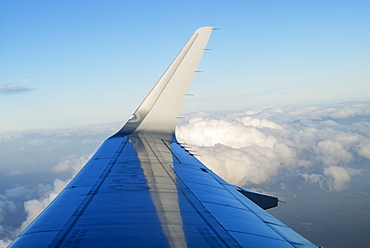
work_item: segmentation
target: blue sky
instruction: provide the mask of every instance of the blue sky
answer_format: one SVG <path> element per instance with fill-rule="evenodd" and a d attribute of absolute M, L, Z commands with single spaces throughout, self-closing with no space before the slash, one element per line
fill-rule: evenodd
<path fill-rule="evenodd" d="M 299 106 L 336 103 L 346 101 L 368 101 L 370 97 L 370 78 L 368 71 L 370 64 L 370 15 L 370 3 L 366 1 L 159 1 L 1 1 L 0 6 L 0 56 L 0 130 L 15 130 L 33 128 L 50 128 L 71 127 L 119 121 L 123 124 L 140 103 L 197 27 L 210 25 L 221 29 L 214 32 L 208 46 L 212 50 L 205 53 L 199 69 L 205 72 L 197 74 L 191 90 L 195 97 L 190 98 L 183 109 L 185 113 L 197 111 L 231 111 L 263 106 Z"/>

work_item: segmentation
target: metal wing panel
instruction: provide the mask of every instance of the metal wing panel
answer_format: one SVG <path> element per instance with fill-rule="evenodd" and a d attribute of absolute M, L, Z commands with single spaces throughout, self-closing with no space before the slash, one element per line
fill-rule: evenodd
<path fill-rule="evenodd" d="M 296 247 L 291 244 L 285 241 L 279 240 L 273 240 L 273 239 L 262 236 L 254 235 L 245 233 L 241 233 L 232 231 L 230 231 L 230 233 L 233 237 L 239 241 L 242 247 L 264 248 L 269 248 L 267 247 L 276 248 L 291 248 Z"/>
<path fill-rule="evenodd" d="M 254 243 L 272 247 L 294 247 L 297 245 L 301 245 L 309 247 L 317 247 L 269 214 L 250 200 L 241 194 L 236 186 L 228 184 L 211 171 L 205 168 L 205 166 L 187 152 L 185 148 L 177 143 L 173 143 L 170 148 L 176 158 L 180 158 L 182 165 L 176 165 L 174 169 L 177 174 L 184 182 L 188 188 L 224 229 L 226 229 L 241 246 L 246 247 L 255 247 Z M 187 165 L 190 168 L 186 169 Z"/>
<path fill-rule="evenodd" d="M 309 241 L 290 228 L 280 221 L 258 206 L 250 200 L 242 195 L 241 193 L 237 191 L 237 186 L 224 184 L 225 187 L 238 199 L 243 203 L 245 207 L 255 214 L 263 223 L 273 230 L 287 242 L 291 244 L 295 247 L 318 247 Z"/>
<path fill-rule="evenodd" d="M 227 231 L 232 232 L 244 233 L 251 234 L 268 238 L 277 239 L 284 241 L 284 239 L 268 226 L 264 223 L 253 213 L 244 208 L 244 209 L 237 208 L 230 205 L 222 205 L 215 203 L 210 203 L 208 202 L 203 204 L 213 215 Z"/>
<path fill-rule="evenodd" d="M 17 240 L 12 247 L 28 247 L 23 245 L 32 240 L 32 247 L 64 247 L 99 247 L 103 245 L 109 247 L 119 247 L 123 245 L 130 247 L 240 247 L 235 241 L 217 222 L 194 196 L 174 171 L 175 166 L 171 152 L 161 140 L 148 137 L 131 137 L 129 138 L 116 138 L 107 140 L 76 177 L 57 198 Z"/>

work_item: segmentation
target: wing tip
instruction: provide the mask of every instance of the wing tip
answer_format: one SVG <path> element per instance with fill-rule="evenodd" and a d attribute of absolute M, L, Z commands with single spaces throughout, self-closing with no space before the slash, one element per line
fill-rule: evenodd
<path fill-rule="evenodd" d="M 194 32 L 196 33 L 201 32 L 203 30 L 212 30 L 215 28 L 212 26 L 203 26 L 199 28 Z"/>
<path fill-rule="evenodd" d="M 185 94 L 190 86 L 195 71 L 199 63 L 209 38 L 214 28 L 211 26 L 205 26 L 197 29 L 176 58 L 135 112 L 133 116 L 136 117 L 130 119 L 115 136 L 122 136 L 135 132 L 143 132 L 141 131 L 152 132 L 169 133 L 174 134 L 178 115 L 185 99 Z"/>

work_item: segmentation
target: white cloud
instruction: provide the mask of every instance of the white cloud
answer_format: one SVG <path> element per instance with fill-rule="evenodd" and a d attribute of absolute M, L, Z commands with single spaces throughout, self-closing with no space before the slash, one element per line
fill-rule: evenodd
<path fill-rule="evenodd" d="M 195 146 L 198 154 L 202 155 L 199 159 L 221 176 L 231 183 L 240 185 L 257 184 L 271 180 L 284 168 L 297 175 L 303 175 L 307 184 L 319 184 L 323 190 L 343 190 L 348 184 L 352 176 L 356 176 L 358 170 L 350 170 L 351 164 L 360 161 L 361 157 L 370 159 L 370 133 L 367 128 L 370 127 L 370 103 L 346 103 L 320 107 L 315 106 L 301 109 L 290 109 L 264 108 L 235 113 L 221 115 L 217 113 L 205 113 L 193 114 L 187 122 L 183 121 L 176 131 L 179 141 Z"/>
<path fill-rule="evenodd" d="M 15 228 L 14 233 L 6 236 L 9 238 L 3 238 L 3 240 L 0 240 L 0 245 L 8 245 L 11 241 L 10 237 L 14 237 L 20 234 L 55 198 L 67 185 L 71 180 L 75 176 L 88 160 L 92 155 L 78 156 L 74 154 L 70 155 L 53 168 L 53 172 L 68 172 L 72 174 L 71 178 L 67 180 L 55 179 L 52 186 L 40 184 L 37 188 L 37 190 L 41 196 L 30 200 L 28 200 L 23 203 L 24 209 L 27 215 L 26 219 L 24 220 L 18 228 Z M 14 203 L 8 200 L 2 200 L 0 203 L 0 223 L 2 222 L 2 218 L 6 211 L 10 211 L 11 209 L 15 209 Z M 21 195 L 28 190 L 20 186 L 15 187 L 6 191 L 6 195 L 2 198 L 17 197 Z"/>
<path fill-rule="evenodd" d="M 280 165 L 278 161 L 272 163 L 270 162 L 278 159 L 270 148 L 254 148 L 248 147 L 241 149 L 237 149 L 218 144 L 212 147 L 195 148 L 202 156 L 198 158 L 211 169 L 218 174 L 223 176 L 226 180 L 239 185 L 244 185 L 253 183 L 258 184 L 267 180 L 271 177 L 276 175 L 277 172 Z"/>
<path fill-rule="evenodd" d="M 351 179 L 351 175 L 355 175 L 360 173 L 361 170 L 356 170 L 347 168 L 347 169 L 342 167 L 336 166 L 332 166 L 330 167 L 325 169 L 324 171 L 324 175 L 328 177 L 328 186 L 330 190 L 338 191 L 342 190 L 346 188 Z"/>
<path fill-rule="evenodd" d="M 332 120 L 328 120 L 321 122 L 323 125 L 330 127 L 337 127 L 340 125 L 338 123 Z"/>
<path fill-rule="evenodd" d="M 52 169 L 55 172 L 69 172 L 73 175 L 70 179 L 66 180 L 62 180 L 58 178 L 54 180 L 52 189 L 47 191 L 44 196 L 38 199 L 34 199 L 24 202 L 24 207 L 27 214 L 27 218 L 16 231 L 18 234 L 22 232 L 41 212 L 44 208 L 48 206 L 55 198 L 67 185 L 72 179 L 81 169 L 84 166 L 91 156 L 92 155 L 80 156 L 81 157 L 71 154 L 66 159 L 62 161 Z"/>
<path fill-rule="evenodd" d="M 331 166 L 324 169 L 324 174 L 309 174 L 305 173 L 301 175 L 307 183 L 314 185 L 319 185 L 322 190 L 329 191 L 339 191 L 343 190 L 348 187 L 348 185 L 351 180 L 351 176 L 359 174 L 362 170 L 358 169 L 345 168 L 337 166 Z"/>
<path fill-rule="evenodd" d="M 246 126 L 250 126 L 260 128 L 265 128 L 263 127 L 274 129 L 283 129 L 282 127 L 274 122 L 268 120 L 264 118 L 265 119 L 261 119 L 253 118 L 248 116 L 244 116 L 246 117 L 241 118 L 241 122 Z"/>
<path fill-rule="evenodd" d="M 202 155 L 199 159 L 217 173 L 223 176 L 227 180 L 236 184 L 242 185 L 254 183 L 258 184 L 266 181 L 270 178 L 276 175 L 280 167 L 290 166 L 296 162 L 296 151 L 283 142 L 278 141 L 276 135 L 272 135 L 271 130 L 275 130 L 279 133 L 285 133 L 282 126 L 266 119 L 251 118 L 244 116 L 240 118 L 231 119 L 226 117 L 218 117 L 214 118 L 210 115 L 206 115 L 203 113 L 199 116 L 195 116 L 190 119 L 188 123 L 178 127 L 177 132 L 178 138 L 182 141 L 196 146 L 195 150 L 198 150 Z M 240 117 L 237 113 L 232 115 Z"/>
<path fill-rule="evenodd" d="M 311 184 L 319 184 L 321 188 L 322 186 L 323 188 L 322 184 L 324 179 L 323 175 L 319 174 L 309 174 L 305 173 L 303 174 L 302 175 L 302 176 L 306 181 L 307 182 Z"/>
<path fill-rule="evenodd" d="M 0 240 L 0 248 L 5 248 L 9 246 L 12 241 L 7 239 L 3 240 Z"/>
<path fill-rule="evenodd" d="M 358 145 L 358 151 L 359 155 L 365 158 L 370 159 L 370 141 L 366 141 Z"/>
<path fill-rule="evenodd" d="M 74 154 L 72 154 L 52 168 L 52 171 L 58 173 L 64 172 L 68 172 L 72 173 L 73 176 L 76 175 L 87 162 L 89 160 L 92 155 L 93 154 L 82 156 L 78 156 Z"/>
<path fill-rule="evenodd" d="M 66 180 L 65 181 L 58 179 L 54 179 L 53 189 L 49 192 L 43 197 L 39 199 L 34 199 L 24 202 L 24 207 L 27 214 L 27 216 L 26 220 L 22 222 L 21 226 L 16 230 L 16 235 L 18 235 L 37 217 L 42 211 L 46 207 L 52 202 L 55 198 L 64 188 L 69 182 L 72 179 Z"/>
<path fill-rule="evenodd" d="M 344 149 L 340 143 L 329 140 L 324 140 L 326 141 L 320 141 L 315 149 L 316 152 L 321 161 L 326 165 L 330 166 L 332 165 L 345 164 L 351 162 L 353 159 L 352 155 L 347 151 Z"/>
<path fill-rule="evenodd" d="M 267 136 L 262 132 L 255 128 L 244 125 L 242 122 L 235 120 L 227 120 L 226 118 L 218 119 L 214 119 L 210 117 L 195 117 L 190 119 L 188 124 L 183 126 L 179 126 L 177 130 L 178 136 L 186 140 L 186 142 L 200 146 L 213 146 L 217 144 L 222 144 L 234 148 L 239 148 L 251 146 L 273 147 L 277 140 L 271 136 Z"/>

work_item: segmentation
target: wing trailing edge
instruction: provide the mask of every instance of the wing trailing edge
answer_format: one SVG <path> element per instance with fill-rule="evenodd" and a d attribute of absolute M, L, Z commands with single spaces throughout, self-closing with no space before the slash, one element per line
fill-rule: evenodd
<path fill-rule="evenodd" d="M 196 30 L 184 47 L 163 75 L 151 91 L 132 116 L 122 128 L 114 137 L 127 135 L 134 132 L 138 133 L 142 132 L 151 133 L 174 134 L 177 119 L 192 81 L 212 31 L 214 27 L 203 27 Z"/>

